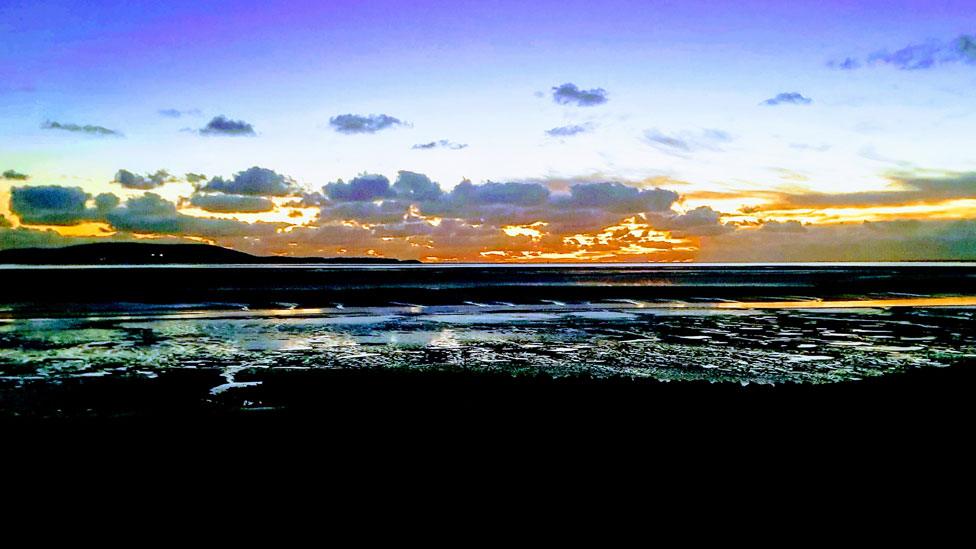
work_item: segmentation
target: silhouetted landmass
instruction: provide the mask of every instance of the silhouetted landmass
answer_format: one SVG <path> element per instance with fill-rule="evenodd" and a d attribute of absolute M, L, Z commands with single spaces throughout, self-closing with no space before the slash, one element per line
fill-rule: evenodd
<path fill-rule="evenodd" d="M 310 257 L 258 256 L 209 244 L 104 243 L 93 243 L 56 248 L 25 248 L 0 250 L 0 264 L 68 265 L 115 264 L 341 264 L 380 264 L 419 263 L 419 261 L 369 257 Z"/>

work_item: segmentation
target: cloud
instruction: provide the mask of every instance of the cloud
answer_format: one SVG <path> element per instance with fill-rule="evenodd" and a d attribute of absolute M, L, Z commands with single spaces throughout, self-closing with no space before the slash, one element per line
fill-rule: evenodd
<path fill-rule="evenodd" d="M 802 105 L 807 105 L 812 104 L 813 100 L 797 92 L 782 92 L 773 97 L 762 102 L 761 105 L 770 106 L 775 106 L 783 104 Z"/>
<path fill-rule="evenodd" d="M 429 202 L 438 200 L 442 197 L 444 193 L 439 184 L 430 180 L 430 178 L 423 174 L 407 171 L 399 171 L 398 176 L 392 187 L 398 198 L 409 201 L 424 202 Z"/>
<path fill-rule="evenodd" d="M 903 70 L 915 70 L 931 68 L 936 65 L 943 50 L 943 46 L 935 41 L 930 43 L 909 45 L 894 52 L 880 51 L 869 56 L 868 61 L 873 64 L 889 64 Z"/>
<path fill-rule="evenodd" d="M 190 172 L 185 174 L 185 178 L 189 183 L 194 184 L 204 181 L 208 178 L 203 174 L 194 173 Z"/>
<path fill-rule="evenodd" d="M 234 220 L 197 217 L 178 213 L 176 205 L 154 193 L 147 193 L 128 199 L 123 206 L 115 194 L 106 193 L 96 196 L 93 201 L 90 194 L 77 187 L 35 186 L 31 187 L 15 187 L 11 189 L 10 209 L 26 224 L 59 225 L 73 225 L 88 221 L 106 222 L 117 231 L 154 235 L 184 235 L 206 237 L 235 237 L 242 236 L 269 237 L 285 225 L 278 223 L 260 223 L 250 224 Z M 91 200 L 94 206 L 87 206 Z"/>
<path fill-rule="evenodd" d="M 842 70 L 853 70 L 868 66 L 888 65 L 901 70 L 925 70 L 941 65 L 958 63 L 976 65 L 976 35 L 962 34 L 951 40 L 932 40 L 922 43 L 910 44 L 894 51 L 886 50 L 880 50 L 868 56 L 863 61 L 853 57 L 847 57 L 842 60 L 828 62 L 829 66 Z"/>
<path fill-rule="evenodd" d="M 882 261 L 905 260 L 976 260 L 976 220 L 964 220 L 905 220 L 827 225 L 807 225 L 800 230 L 794 224 L 784 231 L 782 226 L 771 228 L 769 223 L 758 229 L 745 229 L 702 239 L 698 261 L 769 262 L 810 261 Z"/>
<path fill-rule="evenodd" d="M 169 108 L 170 109 L 162 109 L 158 111 L 158 114 L 165 117 L 172 118 L 180 118 L 184 116 L 199 116 L 203 113 L 198 109 L 181 110 Z"/>
<path fill-rule="evenodd" d="M 103 137 L 104 136 L 116 136 L 120 137 L 124 135 L 117 131 L 100 126 L 94 125 L 80 125 L 72 123 L 62 123 L 54 121 L 46 121 L 41 125 L 41 129 L 57 130 Z"/>
<path fill-rule="evenodd" d="M 661 146 L 666 149 L 670 149 L 684 151 L 691 151 L 691 146 L 687 141 L 678 137 L 665 134 L 655 129 L 645 131 L 645 139 L 652 144 Z"/>
<path fill-rule="evenodd" d="M 226 180 L 221 177 L 214 177 L 205 185 L 197 189 L 202 192 L 212 192 L 236 195 L 263 196 L 287 196 L 296 195 L 299 191 L 298 185 L 291 179 L 272 170 L 255 166 L 236 174 L 230 180 Z"/>
<path fill-rule="evenodd" d="M 169 174 L 166 170 L 158 169 L 155 173 L 144 176 L 135 174 L 125 169 L 120 169 L 116 174 L 113 182 L 118 183 L 124 188 L 144 190 L 150 190 L 161 186 L 169 182 L 174 182 L 178 180 Z"/>
<path fill-rule="evenodd" d="M 705 129 L 697 131 L 688 131 L 672 134 L 667 134 L 655 129 L 645 130 L 644 137 L 648 144 L 665 153 L 680 156 L 685 156 L 689 153 L 701 151 L 721 151 L 720 145 L 731 142 L 733 138 L 729 133 L 716 129 Z"/>
<path fill-rule="evenodd" d="M 571 83 L 566 83 L 552 88 L 552 96 L 555 103 L 562 105 L 574 105 L 583 107 L 594 106 L 606 103 L 608 101 L 607 92 L 602 88 L 596 88 L 588 90 L 584 90 Z"/>
<path fill-rule="evenodd" d="M 504 183 L 488 182 L 478 185 L 474 185 L 469 181 L 463 181 L 454 188 L 450 194 L 450 200 L 457 203 L 486 205 L 487 204 L 499 204 L 525 206 L 530 206 L 542 204 L 549 198 L 549 190 L 543 186 L 537 183 L 505 182 Z"/>
<path fill-rule="evenodd" d="M 48 186 L 37 186 L 12 187 L 9 206 L 12 213 L 17 214 L 23 224 L 72 225 L 86 221 L 95 221 L 103 219 L 107 208 L 113 207 L 111 194 L 99 195 L 95 200 L 96 207 L 88 207 L 87 205 L 92 196 L 79 187 Z"/>
<path fill-rule="evenodd" d="M 39 229 L 23 226 L 16 228 L 12 228 L 0 221 L 0 249 L 7 249 L 31 247 L 57 247 L 90 242 L 103 242 L 107 239 L 118 240 L 129 240 L 113 235 L 87 238 L 79 237 L 63 236 L 51 229 Z"/>
<path fill-rule="evenodd" d="M 4 171 L 1 175 L 0 173 L 0 178 L 7 180 L 25 181 L 25 180 L 29 179 L 29 175 L 18 172 L 12 169 Z"/>
<path fill-rule="evenodd" d="M 598 182 L 592 183 L 573 184 L 570 188 L 570 196 L 564 199 L 554 198 L 554 203 L 563 207 L 591 208 L 620 213 L 629 213 L 652 212 L 669 210 L 679 197 L 678 193 L 669 190 L 657 189 L 640 189 L 617 182 Z"/>
<path fill-rule="evenodd" d="M 766 221 L 760 226 L 760 230 L 763 231 L 783 233 L 801 233 L 806 231 L 806 227 L 800 222 L 796 220 L 790 220 L 782 222 L 773 220 L 771 221 Z"/>
<path fill-rule="evenodd" d="M 319 221 L 352 221 L 357 223 L 373 225 L 378 224 L 384 225 L 402 221 L 409 211 L 409 204 L 395 200 L 386 200 L 378 203 L 371 201 L 358 201 L 326 202 L 321 207 Z"/>
<path fill-rule="evenodd" d="M 263 237 L 272 236 L 284 224 L 274 223 L 259 223 L 249 224 L 235 220 L 197 217 L 178 213 L 175 204 L 154 193 L 146 193 L 140 196 L 128 199 L 124 205 L 116 208 L 107 213 L 105 218 L 116 230 L 146 234 L 185 235 L 207 237 L 236 237 L 240 236 Z"/>
<path fill-rule="evenodd" d="M 393 198 L 395 194 L 391 187 L 388 179 L 381 175 L 365 174 L 352 179 L 348 184 L 341 180 L 327 184 L 323 187 L 323 191 L 328 198 L 334 201 L 341 202 L 372 201 L 387 198 Z"/>
<path fill-rule="evenodd" d="M 423 150 L 427 149 L 444 148 L 455 150 L 461 150 L 469 146 L 466 144 L 461 144 L 452 142 L 448 140 L 439 140 L 421 144 L 416 144 L 411 147 L 413 149 L 418 149 Z"/>
<path fill-rule="evenodd" d="M 255 136 L 256 134 L 252 125 L 241 120 L 231 120 L 222 115 L 215 117 L 209 121 L 205 127 L 199 130 L 200 135 L 217 136 Z"/>
<path fill-rule="evenodd" d="M 12 210 L 32 223 L 76 224 L 85 221 L 100 221 L 119 238 L 134 235 L 158 237 L 202 237 L 224 245 L 258 253 L 285 253 L 315 255 L 362 255 L 367 253 L 406 258 L 421 258 L 434 255 L 469 260 L 483 260 L 482 252 L 500 253 L 509 258 L 542 259 L 549 253 L 566 254 L 563 258 L 609 258 L 619 252 L 631 260 L 650 259 L 676 246 L 662 238 L 650 222 L 635 230 L 647 218 L 680 234 L 712 234 L 724 229 L 719 223 L 695 210 L 681 215 L 670 210 L 680 196 L 674 191 L 630 185 L 622 182 L 585 180 L 476 182 L 463 181 L 448 192 L 423 173 L 401 170 L 392 183 L 382 175 L 362 174 L 346 182 L 340 180 L 324 186 L 321 192 L 303 193 L 297 188 L 287 191 L 296 198 L 286 207 L 317 207 L 320 215 L 282 232 L 287 223 L 246 223 L 239 220 L 202 217 L 179 212 L 182 206 L 218 213 L 256 213 L 276 210 L 276 204 L 267 193 L 283 191 L 291 185 L 269 170 L 252 167 L 230 181 L 215 178 L 178 204 L 150 192 L 123 201 L 109 193 L 92 198 L 80 188 L 63 187 L 27 197 L 18 190 Z M 668 258 L 687 258 L 690 252 L 680 251 L 668 254 Z M 18 234 L 18 241 L 44 236 Z M 250 193 L 229 192 L 256 183 L 245 187 Z"/>
<path fill-rule="evenodd" d="M 793 209 L 809 209 L 846 207 L 895 206 L 940 202 L 957 199 L 976 199 L 976 172 L 950 172 L 940 173 L 934 176 L 917 174 L 910 173 L 896 173 L 889 176 L 889 190 L 840 193 L 771 193 L 776 198 L 771 202 L 760 207 L 756 211 L 767 211 Z"/>
<path fill-rule="evenodd" d="M 10 221 L 6 219 L 7 218 L 1 215 L 0 216 L 0 228 L 6 228 L 11 227 L 11 225 Z"/>
<path fill-rule="evenodd" d="M 407 125 L 406 123 L 394 117 L 385 114 L 362 116 L 364 115 L 343 114 L 330 118 L 330 124 L 338 133 L 350 134 L 375 133 L 382 130 L 398 126 Z"/>
<path fill-rule="evenodd" d="M 548 130 L 544 133 L 552 137 L 568 137 L 589 131 L 593 127 L 587 123 L 583 125 L 571 125 L 556 127 Z"/>
<path fill-rule="evenodd" d="M 721 234 L 734 230 L 733 226 L 725 225 L 720 222 L 721 214 L 707 206 L 701 206 L 685 213 L 677 214 L 672 212 L 651 214 L 646 216 L 648 223 L 656 229 L 671 232 L 672 236 L 680 238 L 691 236 L 709 236 Z"/>
<path fill-rule="evenodd" d="M 196 207 L 209 212 L 230 213 L 256 213 L 273 211 L 275 207 L 274 202 L 267 198 L 260 196 L 253 196 L 226 194 L 204 194 L 194 193 L 188 203 Z"/>

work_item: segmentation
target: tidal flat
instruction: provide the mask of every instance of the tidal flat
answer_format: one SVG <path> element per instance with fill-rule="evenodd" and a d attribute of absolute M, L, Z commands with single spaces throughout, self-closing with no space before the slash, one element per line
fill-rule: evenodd
<path fill-rule="evenodd" d="M 94 394 L 125 383 L 159 383 L 160 376 L 192 376 L 192 387 L 169 386 L 175 400 L 191 398 L 204 410 L 273 410 L 288 405 L 287 399 L 269 396 L 264 383 L 340 375 L 364 376 L 403 371 L 428 375 L 465 373 L 483 378 L 587 380 L 592 383 L 649 380 L 674 383 L 703 382 L 742 386 L 761 385 L 848 383 L 920 369 L 947 367 L 976 358 L 976 310 L 967 306 L 915 307 L 859 306 L 802 308 L 728 308 L 728 302 L 674 306 L 633 301 L 625 303 L 488 304 L 311 309 L 291 308 L 260 310 L 224 309 L 186 310 L 163 307 L 153 311 L 71 314 L 26 318 L 8 317 L 0 323 L 0 391 L 5 414 L 60 413 L 42 406 L 32 406 L 20 396 L 67 386 L 83 386 Z"/>
<path fill-rule="evenodd" d="M 761 402 L 752 395 L 810 393 L 810 402 L 823 409 L 838 389 L 860 403 L 871 387 L 896 384 L 899 390 L 878 389 L 874 394 L 911 400 L 927 393 L 935 403 L 946 400 L 922 387 L 959 390 L 968 386 L 976 354 L 976 268 L 968 264 L 783 265 L 378 266 L 182 266 L 1 268 L 0 275 L 14 291 L 0 296 L 0 413 L 5 417 L 71 418 L 229 414 L 309 413 L 329 409 L 339 414 L 394 402 L 398 414 L 424 405 L 449 410 L 481 402 L 483 410 L 500 411 L 516 391 L 535 406 L 551 387 L 575 387 L 562 413 L 599 401 L 614 405 L 618 395 L 601 392 L 606 386 L 625 391 L 636 404 L 669 402 L 686 409 L 692 401 L 714 406 L 716 391 L 747 404 Z"/>

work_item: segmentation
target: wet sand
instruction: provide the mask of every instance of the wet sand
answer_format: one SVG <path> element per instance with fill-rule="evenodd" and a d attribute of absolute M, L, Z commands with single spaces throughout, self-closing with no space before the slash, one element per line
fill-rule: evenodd
<path fill-rule="evenodd" d="M 923 370 L 966 367 L 976 356 L 976 309 L 943 301 L 944 307 L 892 307 L 879 300 L 806 308 L 729 308 L 725 302 L 675 307 L 642 303 L 550 304 L 533 307 L 472 305 L 448 307 L 407 306 L 348 310 L 170 311 L 50 316 L 41 318 L 7 318 L 0 326 L 0 413 L 17 416 L 60 417 L 165 413 L 166 409 L 126 410 L 127 394 L 162 386 L 173 408 L 211 413 L 278 413 L 312 408 L 311 403 L 324 400 L 331 384 L 362 385 L 397 383 L 417 384 L 428 378 L 432 387 L 460 384 L 547 386 L 641 386 L 683 393 L 688 387 L 707 395 L 706 387 L 730 387 L 745 394 L 766 394 L 751 387 L 848 384 Z M 59 403 L 61 393 L 79 400 L 84 405 Z M 317 386 L 324 396 L 318 399 L 300 389 Z"/>
<path fill-rule="evenodd" d="M 940 391 L 958 393 L 971 374 L 976 350 L 976 298 L 970 292 L 974 269 L 963 266 L 730 268 L 487 268 L 251 269 L 243 275 L 232 269 L 48 269 L 43 272 L 100 281 L 67 294 L 64 286 L 27 302 L 22 291 L 0 300 L 0 415 L 8 420 L 37 419 L 67 420 L 195 417 L 240 419 L 384 413 L 423 414 L 439 409 L 489 415 L 515 409 L 544 414 L 547 401 L 564 415 L 596 406 L 638 413 L 716 413 L 727 405 L 741 411 L 795 406 L 890 408 L 900 399 L 936 399 Z M 152 300 L 138 301 L 132 276 L 163 284 Z M 23 269 L 14 274 L 25 284 L 44 285 L 50 276 Z M 189 300 L 207 285 L 217 284 L 208 301 Z M 114 281 L 116 299 L 105 299 Z M 362 279 L 370 279 L 376 288 L 363 288 Z"/>

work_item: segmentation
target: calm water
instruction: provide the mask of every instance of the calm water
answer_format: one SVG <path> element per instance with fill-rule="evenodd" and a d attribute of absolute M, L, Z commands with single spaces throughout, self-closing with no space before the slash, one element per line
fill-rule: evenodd
<path fill-rule="evenodd" d="M 917 368 L 947 366 L 976 356 L 976 267 L 966 264 L 833 264 L 827 265 L 510 266 L 192 266 L 0 268 L 4 288 L 14 289 L 0 297 L 0 394 L 9 395 L 30 386 L 72 380 L 153 379 L 171 370 L 202 370 L 217 374 L 205 398 L 259 407 L 261 385 L 269 373 L 398 368 L 489 372 L 507 376 L 536 375 L 727 381 L 736 383 L 845 382 Z"/>

